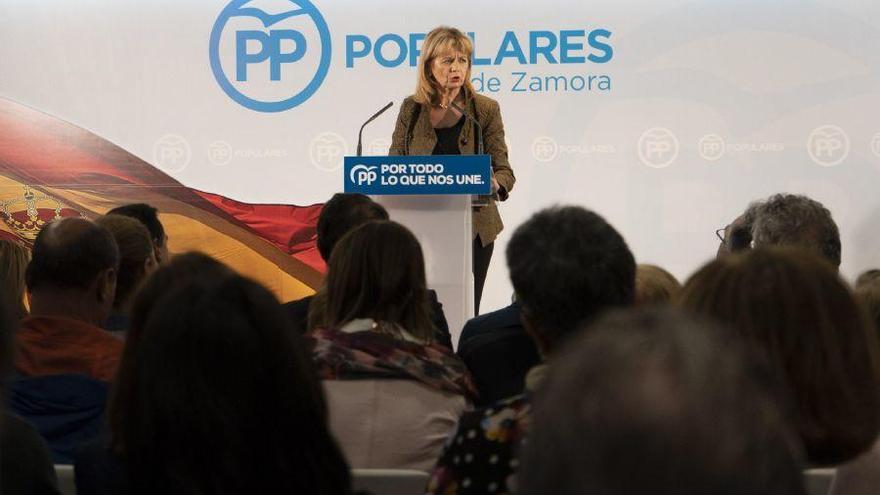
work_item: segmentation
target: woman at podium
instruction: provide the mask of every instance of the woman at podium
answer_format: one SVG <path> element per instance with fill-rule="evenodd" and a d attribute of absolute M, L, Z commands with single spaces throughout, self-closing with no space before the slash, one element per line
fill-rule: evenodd
<path fill-rule="evenodd" d="M 504 129 L 499 105 L 495 100 L 476 93 L 470 81 L 473 45 L 469 37 L 456 28 L 439 27 L 432 30 L 425 38 L 419 59 L 416 92 L 403 101 L 392 138 L 389 155 L 442 155 L 475 154 L 481 148 L 492 158 L 492 196 L 473 208 L 473 261 L 475 313 L 479 314 L 481 296 L 496 238 L 504 227 L 495 202 L 506 200 L 515 182 L 515 177 L 508 161 L 508 152 L 504 137 Z"/>

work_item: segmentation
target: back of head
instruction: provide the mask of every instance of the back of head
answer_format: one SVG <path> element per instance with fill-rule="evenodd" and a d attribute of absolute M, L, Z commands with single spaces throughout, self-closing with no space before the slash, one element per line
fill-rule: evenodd
<path fill-rule="evenodd" d="M 683 287 L 680 302 L 686 309 L 715 318 L 731 327 L 774 365 L 796 401 L 796 427 L 806 447 L 809 460 L 816 465 L 836 464 L 853 458 L 870 447 L 880 428 L 880 359 L 877 338 L 867 317 L 833 267 L 822 259 L 803 249 L 778 247 L 753 250 L 743 255 L 713 262 L 700 269 Z"/>
<path fill-rule="evenodd" d="M 109 210 L 106 215 L 118 215 L 133 218 L 139 221 L 148 229 L 151 238 L 158 248 L 164 246 L 166 236 L 164 228 L 158 217 L 158 211 L 155 207 L 142 203 L 128 204 Z"/>
<path fill-rule="evenodd" d="M 353 193 L 337 193 L 323 206 L 317 224 L 317 246 L 320 254 L 325 261 L 329 261 L 333 249 L 336 244 L 346 233 L 367 222 L 377 220 L 388 220 L 389 216 L 386 210 L 367 196 Z"/>
<path fill-rule="evenodd" d="M 532 331 L 540 333 L 543 344 L 551 348 L 561 338 L 572 332 L 580 322 L 595 317 L 602 311 L 611 307 L 629 305 L 634 301 L 636 265 L 632 254 L 621 235 L 599 215 L 579 207 L 569 206 L 548 208 L 537 213 L 515 231 L 507 247 L 506 255 L 512 284 L 523 306 L 523 313 Z"/>
<path fill-rule="evenodd" d="M 637 305 L 646 305 L 667 304 L 673 301 L 681 289 L 681 285 L 675 277 L 666 270 L 656 265 L 644 264 L 638 264 L 636 274 L 636 292 L 635 301 Z"/>
<path fill-rule="evenodd" d="M 753 213 L 751 236 L 755 247 L 762 247 L 778 245 L 801 247 L 824 257 L 837 268 L 841 263 L 841 242 L 838 228 L 829 211 L 822 204 L 803 195 L 777 194 L 764 201 L 752 205 Z"/>
<path fill-rule="evenodd" d="M 113 236 L 119 249 L 120 261 L 114 304 L 114 308 L 124 307 L 128 302 L 132 293 L 156 264 L 154 253 L 153 242 L 147 229 L 139 220 L 121 215 L 108 215 L 97 219 L 95 223 L 106 228 Z"/>
<path fill-rule="evenodd" d="M 603 317 L 576 339 L 553 365 L 536 398 L 533 427 L 521 460 L 520 491 L 522 495 L 599 493 L 620 495 L 665 494 L 720 495 L 798 495 L 803 493 L 799 442 L 787 423 L 772 376 L 713 325 L 658 307 L 629 312 L 619 312 Z"/>
<path fill-rule="evenodd" d="M 863 273 L 857 278 L 854 292 L 857 299 L 869 314 L 874 324 L 875 331 L 880 331 L 880 270 L 874 269 Z"/>
<path fill-rule="evenodd" d="M 145 322 L 134 353 L 126 353 L 125 359 L 134 361 L 121 368 L 116 389 L 125 394 L 115 394 L 111 404 L 113 445 L 122 456 L 137 493 L 319 493 L 344 494 L 350 491 L 347 465 L 326 426 L 326 412 L 322 392 L 308 357 L 276 299 L 261 285 L 234 274 L 217 280 L 195 279 L 179 285 L 159 298 Z"/>
<path fill-rule="evenodd" d="M 107 229 L 84 218 L 66 218 L 49 223 L 39 232 L 32 250 L 32 258 L 25 274 L 29 291 L 33 293 L 45 287 L 59 289 L 87 290 L 103 272 L 109 269 L 118 270 L 119 262 L 119 252 L 114 238 Z"/>
<path fill-rule="evenodd" d="M 30 258 L 30 251 L 20 243 L 3 238 L 0 242 L 0 279 L 2 295 L 16 312 L 18 318 L 24 317 L 27 313 L 24 300 L 26 291 L 25 274 Z"/>
<path fill-rule="evenodd" d="M 406 227 L 391 221 L 378 221 L 364 224 L 343 237 L 335 248 L 329 262 L 325 293 L 320 295 L 313 310 L 319 312 L 323 306 L 325 313 L 324 324 L 335 329 L 357 318 L 369 318 L 388 325 L 390 330 L 397 326 L 424 341 L 431 341 L 434 330 L 427 302 L 424 261 L 420 245 L 415 237 Z"/>

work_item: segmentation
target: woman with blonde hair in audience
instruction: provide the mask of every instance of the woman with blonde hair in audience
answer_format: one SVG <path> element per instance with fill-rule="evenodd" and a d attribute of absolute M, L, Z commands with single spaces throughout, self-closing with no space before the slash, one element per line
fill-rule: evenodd
<path fill-rule="evenodd" d="M 869 319 L 833 266 L 813 254 L 803 250 L 777 247 L 756 249 L 740 256 L 729 257 L 709 263 L 690 278 L 683 288 L 680 300 L 682 306 L 697 313 L 713 317 L 725 324 L 766 357 L 775 368 L 793 399 L 794 407 L 793 423 L 805 447 L 808 461 L 812 466 L 840 466 L 871 449 L 880 429 L 880 350 L 877 336 Z M 876 472 L 880 465 L 870 468 Z"/>
<path fill-rule="evenodd" d="M 107 215 L 96 219 L 96 223 L 108 229 L 113 236 L 119 249 L 120 261 L 112 313 L 103 325 L 105 329 L 114 332 L 125 332 L 128 328 L 128 309 L 131 297 L 146 277 L 156 269 L 158 265 L 154 252 L 154 246 L 148 229 L 139 221 L 133 218 L 120 215 Z"/>
<path fill-rule="evenodd" d="M 30 259 L 30 251 L 23 245 L 16 241 L 8 239 L 0 239 L 0 274 L 2 274 L 2 285 L 3 297 L 7 298 L 14 309 L 15 315 L 18 319 L 24 318 L 28 313 L 26 305 L 26 293 L 25 272 Z"/>
<path fill-rule="evenodd" d="M 388 220 L 366 223 L 347 234 L 335 246 L 330 258 L 325 286 L 316 296 L 310 309 L 311 340 L 314 359 L 328 397 L 331 426 L 353 468 L 390 468 L 429 470 L 440 454 L 445 440 L 475 394 L 471 378 L 464 364 L 446 348 L 433 341 L 434 331 L 426 295 L 424 262 L 420 245 L 412 233 L 401 225 Z"/>
<path fill-rule="evenodd" d="M 636 286 L 635 303 L 638 305 L 659 305 L 671 303 L 677 296 L 681 289 L 681 285 L 677 279 L 668 271 L 656 265 L 648 264 L 638 264 L 636 272 Z"/>

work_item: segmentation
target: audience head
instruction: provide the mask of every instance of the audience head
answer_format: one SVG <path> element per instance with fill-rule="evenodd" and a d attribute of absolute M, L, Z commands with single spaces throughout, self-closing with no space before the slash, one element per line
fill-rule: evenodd
<path fill-rule="evenodd" d="M 329 261 L 330 257 L 335 245 L 346 233 L 367 222 L 378 220 L 389 220 L 389 215 L 385 209 L 366 195 L 354 193 L 337 193 L 323 206 L 317 222 L 317 246 L 320 254 L 325 261 Z"/>
<path fill-rule="evenodd" d="M 636 272 L 635 304 L 640 305 L 667 304 L 673 301 L 681 289 L 681 285 L 673 275 L 664 269 L 658 266 L 649 264 L 638 264 Z"/>
<path fill-rule="evenodd" d="M 132 294 L 142 282 L 157 266 L 157 261 L 155 257 L 153 242 L 147 229 L 141 222 L 133 218 L 120 215 L 108 215 L 97 219 L 95 223 L 106 228 L 113 236 L 119 249 L 120 259 L 114 302 L 114 309 L 121 309 L 126 307 Z"/>
<path fill-rule="evenodd" d="M 177 282 L 156 300 L 143 324 L 139 338 L 126 341 L 126 352 L 110 407 L 112 447 L 122 458 L 132 484 L 141 493 L 314 493 L 345 494 L 350 492 L 349 468 L 327 427 L 327 413 L 322 390 L 299 337 L 293 332 L 277 300 L 263 286 L 237 275 L 215 277 L 217 273 Z"/>
<path fill-rule="evenodd" d="M 836 267 L 839 267 L 841 260 L 841 243 L 838 228 L 828 209 L 818 202 L 803 195 L 785 194 L 778 194 L 750 206 L 754 216 L 751 223 L 751 236 L 754 248 L 779 245 L 801 247 L 823 257 Z"/>
<path fill-rule="evenodd" d="M 31 296 L 32 312 L 36 314 L 47 309 L 53 311 L 66 310 L 75 311 L 79 318 L 98 324 L 108 317 L 113 304 L 119 260 L 119 252 L 114 238 L 106 228 L 84 218 L 65 218 L 48 224 L 38 234 L 33 247 L 31 260 L 26 271 L 26 282 Z"/>
<path fill-rule="evenodd" d="M 137 340 L 146 321 L 157 302 L 166 294 L 178 286 L 195 280 L 208 281 L 220 280 L 234 273 L 231 269 L 207 255 L 197 252 L 186 252 L 178 255 L 155 271 L 144 283 L 137 292 L 132 302 L 130 312 L 130 328 L 127 335 L 127 340 Z"/>
<path fill-rule="evenodd" d="M 786 411 L 780 405 L 780 388 L 767 369 L 711 324 L 659 307 L 607 314 L 579 336 L 559 355 L 536 397 L 532 431 L 521 458 L 520 493 L 524 495 L 597 493 L 621 495 L 665 494 L 724 495 L 799 495 L 803 493 L 799 442 L 788 423 Z"/>
<path fill-rule="evenodd" d="M 14 354 L 14 335 L 17 328 L 19 319 L 16 313 L 17 309 L 9 299 L 0 297 L 0 408 L 4 405 L 4 396 L 6 380 L 9 375 L 13 370 Z"/>
<path fill-rule="evenodd" d="M 3 295 L 19 319 L 27 315 L 27 310 L 25 303 L 26 286 L 25 279 L 25 272 L 30 259 L 30 251 L 23 245 L 15 241 L 3 238 L 0 242 L 0 277 L 2 277 L 2 287 Z"/>
<path fill-rule="evenodd" d="M 746 250 L 751 249 L 752 235 L 751 230 L 755 212 L 755 205 L 751 205 L 745 212 L 728 225 L 724 227 L 722 239 L 716 254 L 717 259 Z"/>
<path fill-rule="evenodd" d="M 857 278 L 855 288 L 855 294 L 857 298 L 863 306 L 868 312 L 875 326 L 875 330 L 880 331 L 880 270 L 872 269 L 863 273 Z"/>
<path fill-rule="evenodd" d="M 579 207 L 568 206 L 547 208 L 534 215 L 514 232 L 506 252 L 511 281 L 522 305 L 523 322 L 543 353 L 551 352 L 558 341 L 569 334 L 582 322 L 596 316 L 602 311 L 611 307 L 629 305 L 634 302 L 636 265 L 632 254 L 621 235 L 599 215 Z"/>
<path fill-rule="evenodd" d="M 713 317 L 726 324 L 756 349 L 763 353 L 776 368 L 796 402 L 795 425 L 806 447 L 809 460 L 816 465 L 837 464 L 853 458 L 871 446 L 880 429 L 880 378 L 877 337 L 867 316 L 832 266 L 808 251 L 796 248 L 775 247 L 753 250 L 741 256 L 717 260 L 700 269 L 684 286 L 680 299 L 681 304 L 694 312 Z"/>
<path fill-rule="evenodd" d="M 156 260 L 161 264 L 169 260 L 169 254 L 167 242 L 168 238 L 161 222 L 158 216 L 158 211 L 156 208 L 144 203 L 122 205 L 107 212 L 107 215 L 120 215 L 133 218 L 139 221 L 148 229 L 154 248 Z"/>
<path fill-rule="evenodd" d="M 431 342 L 435 330 L 431 319 L 426 290 L 424 258 L 419 242 L 407 228 L 393 221 L 376 221 L 364 224 L 348 233 L 338 242 L 330 258 L 325 290 L 314 300 L 310 315 L 310 327 L 323 326 L 338 328 L 354 319 L 369 318 L 379 323 L 382 330 L 396 333 L 402 330 L 425 342 Z"/>

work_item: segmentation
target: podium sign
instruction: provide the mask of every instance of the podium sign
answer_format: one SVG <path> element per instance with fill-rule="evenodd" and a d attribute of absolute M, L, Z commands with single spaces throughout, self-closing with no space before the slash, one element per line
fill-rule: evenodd
<path fill-rule="evenodd" d="M 433 156 L 392 156 L 358 157 L 349 156 L 344 158 L 344 192 L 349 193 L 360 193 L 370 195 L 486 195 L 491 194 L 491 167 L 489 155 L 435 155 Z"/>

